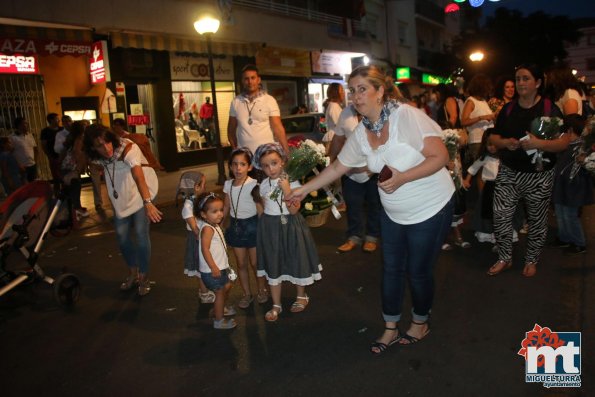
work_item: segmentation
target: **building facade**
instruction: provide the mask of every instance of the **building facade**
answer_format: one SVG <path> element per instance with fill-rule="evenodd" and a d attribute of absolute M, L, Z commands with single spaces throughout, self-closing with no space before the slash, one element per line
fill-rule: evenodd
<path fill-rule="evenodd" d="M 215 151 L 211 133 L 212 125 L 202 123 L 200 112 L 211 92 L 206 43 L 194 30 L 193 23 L 202 14 L 209 13 L 221 19 L 221 28 L 212 38 L 217 109 L 222 144 L 227 145 L 227 121 L 230 101 L 241 89 L 240 70 L 247 62 L 259 66 L 265 89 L 276 98 L 284 115 L 298 104 L 307 104 L 311 111 L 321 111 L 328 84 L 335 81 L 343 82 L 353 67 L 364 62 L 364 57 L 392 71 L 398 64 L 430 70 L 429 55 L 440 52 L 450 37 L 450 16 L 444 16 L 441 0 L 402 0 L 392 1 L 370 0 L 349 0 L 338 2 L 315 0 L 176 0 L 147 0 L 143 2 L 90 0 L 71 7 L 68 2 L 27 1 L 10 0 L 0 13 L 0 37 L 23 40 L 28 26 L 47 25 L 37 38 L 42 41 L 52 36 L 65 36 L 66 32 L 86 32 L 73 43 L 87 46 L 87 53 L 78 57 L 70 55 L 58 60 L 59 67 L 42 63 L 37 78 L 43 81 L 46 112 L 64 113 L 66 105 L 79 111 L 92 106 L 96 111 L 95 118 L 106 124 L 119 117 L 126 119 L 130 130 L 151 136 L 153 148 L 166 170 L 215 161 Z M 106 81 L 90 82 L 89 69 L 96 64 L 94 43 L 105 43 Z"/>

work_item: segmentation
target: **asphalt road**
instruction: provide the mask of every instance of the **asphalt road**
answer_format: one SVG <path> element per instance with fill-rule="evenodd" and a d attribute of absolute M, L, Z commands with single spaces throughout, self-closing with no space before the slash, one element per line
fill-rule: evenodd
<path fill-rule="evenodd" d="M 150 294 L 142 298 L 117 290 L 126 271 L 109 224 L 90 225 L 64 238 L 48 237 L 38 264 L 51 275 L 57 275 L 64 266 L 79 276 L 84 287 L 81 301 L 69 311 L 56 305 L 50 288 L 42 283 L 21 286 L 0 299 L 1 396 L 403 396 L 595 396 L 594 350 L 595 255 L 567 257 L 551 247 L 545 251 L 536 278 L 521 277 L 524 236 L 516 247 L 514 268 L 494 278 L 484 274 L 496 258 L 488 244 L 473 243 L 471 248 L 442 253 L 436 269 L 436 295 L 429 336 L 414 346 L 394 346 L 379 357 L 369 353 L 368 346 L 382 331 L 379 290 L 381 253 L 336 253 L 335 248 L 344 241 L 345 220 L 332 220 L 321 228 L 313 229 L 324 268 L 322 281 L 307 290 L 312 300 L 304 313 L 292 314 L 288 309 L 296 293 L 289 284 L 283 291 L 284 310 L 277 323 L 267 323 L 262 316 L 271 306 L 255 304 L 246 311 L 238 310 L 238 328 L 231 331 L 215 331 L 208 316 L 211 305 L 199 305 L 196 281 L 183 276 L 183 262 L 185 230 L 177 208 L 165 207 L 165 221 L 152 227 L 153 256 L 151 276 L 156 282 Z M 578 389 L 549 389 L 525 382 L 525 361 L 517 352 L 525 335 L 536 323 L 556 331 L 582 331 L 582 387 Z M 591 248 L 595 249 L 594 208 L 589 208 L 584 215 Z M 403 328 L 407 330 L 410 304 L 405 302 Z M 233 287 L 232 301 L 239 300 L 240 286 Z M 471 231 L 464 232 L 471 242 Z"/>

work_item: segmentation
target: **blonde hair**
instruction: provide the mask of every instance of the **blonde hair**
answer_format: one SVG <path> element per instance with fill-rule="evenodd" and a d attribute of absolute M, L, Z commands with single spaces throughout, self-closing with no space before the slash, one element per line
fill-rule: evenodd
<path fill-rule="evenodd" d="M 395 84 L 393 78 L 385 74 L 381 69 L 374 65 L 369 65 L 365 66 L 360 66 L 353 70 L 349 77 L 349 81 L 355 77 L 362 77 L 377 90 L 382 86 L 384 89 L 383 102 L 391 100 L 395 100 L 399 102 L 407 102 L 406 98 L 405 98 Z"/>

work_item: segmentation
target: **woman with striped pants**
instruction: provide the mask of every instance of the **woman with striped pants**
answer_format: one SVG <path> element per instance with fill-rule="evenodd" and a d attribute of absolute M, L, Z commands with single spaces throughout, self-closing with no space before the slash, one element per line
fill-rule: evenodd
<path fill-rule="evenodd" d="M 556 139 L 548 140 L 541 139 L 529 133 L 532 120 L 545 116 L 562 118 L 562 112 L 548 99 L 543 97 L 544 74 L 536 65 L 523 65 L 516 68 L 515 80 L 518 99 L 508 103 L 499 114 L 495 128 L 496 132 L 490 137 L 491 141 L 499 150 L 501 165 L 495 184 L 494 201 L 494 230 L 497 243 L 499 260 L 486 272 L 492 277 L 512 267 L 512 221 L 515 210 L 520 199 L 524 199 L 526 203 L 529 228 L 524 268 L 522 274 L 528 278 L 535 275 L 540 254 L 545 242 L 547 233 L 548 208 L 553 185 L 555 153 L 565 150 L 569 142 L 567 136 L 563 134 Z M 543 152 L 543 161 L 537 161 L 534 149 Z"/>

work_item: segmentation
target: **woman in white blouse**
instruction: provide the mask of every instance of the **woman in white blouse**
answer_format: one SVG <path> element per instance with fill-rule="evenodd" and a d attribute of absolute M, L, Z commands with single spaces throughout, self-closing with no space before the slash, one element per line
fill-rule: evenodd
<path fill-rule="evenodd" d="M 583 115 L 582 102 L 582 89 L 578 81 L 569 68 L 562 67 L 554 69 L 547 74 L 547 79 L 546 94 L 560 109 L 564 115 L 575 114 Z"/>
<path fill-rule="evenodd" d="M 354 105 L 363 118 L 345 144 L 337 159 L 317 177 L 293 191 L 287 200 L 301 200 L 310 192 L 330 183 L 354 168 L 366 166 L 371 172 L 380 173 L 378 186 L 383 210 L 381 216 L 381 232 L 383 256 L 382 307 L 385 329 L 383 334 L 369 347 L 372 353 L 379 354 L 395 343 L 410 344 L 423 339 L 430 331 L 428 321 L 434 296 L 433 268 L 452 219 L 452 196 L 455 189 L 449 174 L 445 167 L 449 159 L 447 151 L 441 139 L 441 128 L 423 112 L 409 105 L 389 100 L 395 88 L 393 81 L 375 66 L 361 66 L 352 72 L 349 79 L 349 87 Z M 398 325 L 401 316 L 405 280 L 409 281 L 413 305 L 413 320 L 406 334 L 399 333 Z"/>
<path fill-rule="evenodd" d="M 469 164 L 478 159 L 483 135 L 486 129 L 494 126 L 495 115 L 488 104 L 487 100 L 492 90 L 492 84 L 489 78 L 485 75 L 481 74 L 477 74 L 469 81 L 468 90 L 469 96 L 464 104 L 461 117 L 461 125 L 467 129 L 468 135 L 468 145 L 471 158 L 465 159 Z"/>
<path fill-rule="evenodd" d="M 325 113 L 325 119 L 327 127 L 327 131 L 322 140 L 324 142 L 328 145 L 331 142 L 336 130 L 340 115 L 343 109 L 345 98 L 345 94 L 343 86 L 339 83 L 331 83 L 327 89 L 328 104 Z"/>
<path fill-rule="evenodd" d="M 121 253 L 128 267 L 129 273 L 125 280 L 120 284 L 120 290 L 129 290 L 138 285 L 138 294 L 142 296 L 150 293 L 150 284 L 148 276 L 151 248 L 149 233 L 150 222 L 160 222 L 162 214 L 153 203 L 158 189 L 158 180 L 153 168 L 149 167 L 148 162 L 136 144 L 129 140 L 120 137 L 107 127 L 100 125 L 91 125 L 85 130 L 84 141 L 85 151 L 91 162 L 103 166 L 109 198 L 113 206 L 115 214 L 114 221 L 116 236 Z M 135 239 L 131 238 L 134 232 Z"/>

